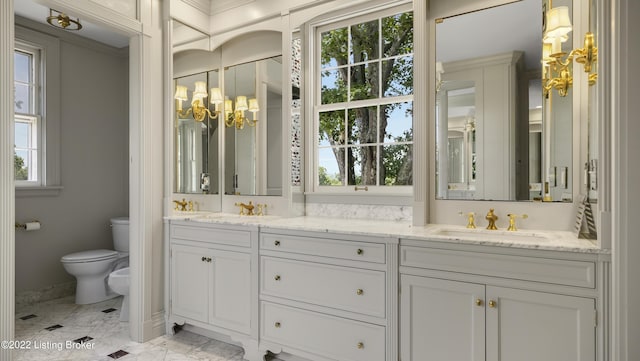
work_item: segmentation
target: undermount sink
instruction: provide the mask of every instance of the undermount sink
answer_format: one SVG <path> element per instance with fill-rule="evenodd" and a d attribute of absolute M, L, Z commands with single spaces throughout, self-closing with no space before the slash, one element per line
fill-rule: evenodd
<path fill-rule="evenodd" d="M 542 243 L 547 242 L 551 239 L 544 234 L 524 231 L 507 231 L 493 230 L 477 229 L 455 228 L 448 228 L 444 227 L 434 230 L 432 234 L 435 236 L 452 237 L 450 238 L 489 241 L 506 241 L 521 242 Z"/>

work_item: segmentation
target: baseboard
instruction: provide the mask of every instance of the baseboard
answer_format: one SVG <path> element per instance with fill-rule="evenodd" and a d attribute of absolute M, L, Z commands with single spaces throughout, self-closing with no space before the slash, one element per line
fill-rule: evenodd
<path fill-rule="evenodd" d="M 37 290 L 20 291 L 15 294 L 15 302 L 16 306 L 33 304 L 61 298 L 75 295 L 76 281 L 69 281 L 69 282 L 53 285 Z"/>
<path fill-rule="evenodd" d="M 164 335 L 166 332 L 165 324 L 164 311 L 160 311 L 162 312 L 157 312 L 152 315 L 151 319 L 144 322 L 144 340 L 145 342 Z"/>

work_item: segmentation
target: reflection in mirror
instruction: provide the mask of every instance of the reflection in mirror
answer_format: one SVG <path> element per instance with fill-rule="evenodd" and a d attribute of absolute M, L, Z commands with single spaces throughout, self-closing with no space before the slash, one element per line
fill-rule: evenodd
<path fill-rule="evenodd" d="M 572 200 L 572 96 L 567 96 L 561 100 L 547 99 L 543 102 L 540 76 L 542 51 L 542 18 L 541 14 L 547 0 L 525 0 L 444 19 L 436 28 L 436 186 L 436 198 L 441 199 L 514 200 L 539 200 L 568 201 Z"/>
<path fill-rule="evenodd" d="M 283 174 L 282 159 L 282 56 L 226 67 L 224 73 L 224 90 L 225 104 L 224 108 L 225 130 L 225 194 L 240 195 L 282 195 Z M 246 109 L 239 113 L 237 109 Z M 247 105 L 243 106 L 246 98 Z"/>
<path fill-rule="evenodd" d="M 211 117 L 216 115 L 212 110 L 206 112 L 209 108 L 208 96 L 197 95 L 198 87 L 202 87 L 204 90 L 218 86 L 218 70 L 205 72 L 174 79 L 174 87 L 176 91 L 176 110 L 174 127 L 175 163 L 175 193 L 195 193 L 218 194 L 218 179 L 217 175 L 218 165 L 218 122 Z M 198 107 L 203 107 L 203 111 L 197 111 Z M 187 107 L 182 103 L 191 104 Z"/>
<path fill-rule="evenodd" d="M 218 162 L 218 123 L 211 118 L 213 110 L 208 93 L 210 88 L 219 86 L 218 71 L 211 65 L 212 61 L 207 61 L 205 65 L 199 60 L 205 58 L 210 59 L 213 57 L 209 51 L 209 36 L 178 21 L 172 20 L 173 69 L 174 73 L 175 108 L 173 133 L 174 139 L 174 193 L 194 193 L 215 194 L 219 193 Z"/>

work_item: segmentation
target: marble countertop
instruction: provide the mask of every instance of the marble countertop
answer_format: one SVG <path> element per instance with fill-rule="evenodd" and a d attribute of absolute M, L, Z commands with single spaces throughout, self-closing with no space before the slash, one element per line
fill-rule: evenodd
<path fill-rule="evenodd" d="M 237 214 L 200 212 L 191 214 L 187 212 L 165 217 L 169 220 L 177 220 L 223 224 L 259 226 L 266 231 L 275 231 L 284 229 L 291 230 L 322 232 L 335 232 L 345 234 L 397 238 L 418 241 L 430 241 L 465 244 L 545 250 L 585 253 L 598 253 L 607 254 L 611 251 L 601 249 L 591 240 L 576 238 L 572 232 L 562 231 L 549 231 L 520 229 L 514 232 L 504 230 L 468 229 L 461 225 L 454 225 L 432 224 L 424 226 L 413 226 L 409 221 L 392 221 L 315 217 L 297 217 L 289 218 L 274 216 L 241 216 Z"/>

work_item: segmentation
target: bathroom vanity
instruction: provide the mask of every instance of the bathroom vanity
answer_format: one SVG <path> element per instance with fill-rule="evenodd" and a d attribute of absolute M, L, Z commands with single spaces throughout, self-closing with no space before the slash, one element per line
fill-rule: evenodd
<path fill-rule="evenodd" d="M 435 359 L 478 360 L 599 360 L 608 325 L 601 318 L 607 307 L 609 255 L 587 240 L 577 239 L 567 232 L 520 232 L 469 230 L 461 226 L 436 226 L 414 227 L 407 222 L 394 222 L 303 217 L 292 218 L 244 216 L 213 213 L 186 217 L 167 218 L 167 332 L 172 333 L 174 324 L 184 325 L 192 331 L 242 344 L 247 360 L 262 360 L 266 352 L 284 353 L 312 360 L 418 360 L 427 355 Z"/>

